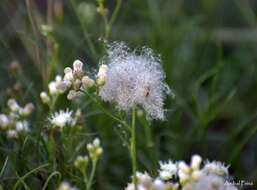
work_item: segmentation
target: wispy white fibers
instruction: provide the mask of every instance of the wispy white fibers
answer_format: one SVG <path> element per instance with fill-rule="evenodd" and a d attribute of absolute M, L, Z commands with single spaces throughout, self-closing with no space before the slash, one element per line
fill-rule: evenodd
<path fill-rule="evenodd" d="M 164 101 L 165 95 L 169 93 L 170 89 L 164 81 L 165 77 L 165 74 L 162 69 L 160 57 L 158 54 L 154 53 L 152 49 L 144 47 L 140 49 L 132 50 L 127 47 L 123 42 L 116 42 L 108 45 L 107 56 L 102 61 L 102 63 L 108 66 L 107 78 L 104 85 L 100 89 L 100 97 L 105 101 L 115 102 L 119 109 L 127 111 L 131 109 L 134 106 L 139 106 L 143 107 L 151 118 L 164 120 Z"/>

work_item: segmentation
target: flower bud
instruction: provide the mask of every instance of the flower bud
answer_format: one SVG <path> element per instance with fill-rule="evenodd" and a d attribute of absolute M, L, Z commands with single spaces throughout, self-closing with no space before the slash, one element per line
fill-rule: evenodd
<path fill-rule="evenodd" d="M 64 75 L 64 80 L 72 81 L 74 78 L 73 73 L 71 72 L 69 72 Z"/>
<path fill-rule="evenodd" d="M 64 70 L 64 72 L 65 74 L 70 73 L 72 73 L 72 69 L 70 67 L 66 67 Z"/>
<path fill-rule="evenodd" d="M 198 155 L 193 155 L 191 161 L 191 167 L 193 170 L 197 170 L 199 168 L 202 161 L 202 158 Z"/>
<path fill-rule="evenodd" d="M 75 60 L 73 64 L 73 71 L 74 75 L 78 78 L 81 78 L 82 77 L 84 72 L 83 71 L 83 63 L 79 60 Z"/>
<path fill-rule="evenodd" d="M 95 138 L 93 142 L 94 147 L 96 147 L 96 148 L 100 146 L 100 142 L 99 138 Z"/>
<path fill-rule="evenodd" d="M 75 90 L 70 90 L 67 96 L 67 99 L 71 100 L 75 98 L 78 94 Z"/>
<path fill-rule="evenodd" d="M 85 168 L 87 165 L 89 160 L 87 156 L 82 157 L 84 156 L 78 156 L 74 162 L 74 166 L 79 169 L 81 168 Z"/>
<path fill-rule="evenodd" d="M 95 84 L 94 80 L 93 80 L 87 76 L 84 76 L 82 79 L 82 84 L 86 87 L 91 87 Z"/>
<path fill-rule="evenodd" d="M 75 90 L 79 90 L 81 86 L 82 83 L 80 79 L 76 79 L 73 85 L 73 86 Z"/>
<path fill-rule="evenodd" d="M 18 112 L 20 108 L 20 107 L 17 103 L 15 99 L 9 99 L 8 101 L 8 105 L 11 111 L 16 112 Z"/>
<path fill-rule="evenodd" d="M 31 103 L 27 104 L 26 104 L 23 110 L 23 115 L 26 116 L 30 115 L 34 109 L 34 105 Z"/>
<path fill-rule="evenodd" d="M 7 127 L 9 124 L 9 118 L 4 114 L 0 114 L 0 127 L 4 128 L 3 129 L 7 128 Z"/>
<path fill-rule="evenodd" d="M 94 149 L 93 145 L 90 143 L 88 144 L 87 145 L 87 150 L 90 152 L 92 152 Z"/>
<path fill-rule="evenodd" d="M 49 83 L 48 86 L 50 95 L 54 95 L 58 94 L 59 91 L 58 90 L 56 86 L 56 82 L 54 81 L 53 81 Z"/>
<path fill-rule="evenodd" d="M 43 103 L 48 104 L 50 102 L 50 98 L 46 92 L 41 92 L 40 95 L 40 97 Z"/>
<path fill-rule="evenodd" d="M 74 71 L 78 70 L 82 70 L 83 68 L 83 63 L 79 60 L 75 60 L 73 63 L 73 69 Z"/>
<path fill-rule="evenodd" d="M 103 152 L 103 149 L 100 147 L 96 149 L 96 153 L 95 151 L 97 157 L 101 156 Z"/>

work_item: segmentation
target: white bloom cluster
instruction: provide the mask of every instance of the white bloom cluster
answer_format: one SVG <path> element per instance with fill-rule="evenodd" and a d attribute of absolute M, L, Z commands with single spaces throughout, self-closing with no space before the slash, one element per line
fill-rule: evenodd
<path fill-rule="evenodd" d="M 88 76 L 86 75 L 84 75 L 83 67 L 83 63 L 79 60 L 75 60 L 73 63 L 73 68 L 67 67 L 64 70 L 64 76 L 62 81 L 58 83 L 57 88 L 58 89 L 62 91 L 68 91 L 69 89 L 69 92 L 67 96 L 68 99 L 72 99 L 76 97 L 79 93 L 79 91 L 82 86 L 87 87 L 92 87 L 95 83 L 95 81 Z"/>
<path fill-rule="evenodd" d="M 34 108 L 34 105 L 31 103 L 26 104 L 24 107 L 22 107 L 17 103 L 15 99 L 9 99 L 7 105 L 8 103 L 9 112 L 6 114 L 0 114 L 0 129 L 8 130 L 7 131 L 7 137 L 10 138 L 18 138 L 19 134 L 24 132 L 28 132 L 29 130 L 29 124 L 27 120 L 25 119 L 33 112 Z"/>
<path fill-rule="evenodd" d="M 169 87 L 164 83 L 165 75 L 160 64 L 161 62 L 159 55 L 155 54 L 151 48 L 142 48 L 139 54 L 136 50 L 132 51 L 123 43 L 114 43 L 109 46 L 107 56 L 102 61 L 104 73 L 101 77 L 105 80 L 104 84 L 100 89 L 99 95 L 104 101 L 115 102 L 119 109 L 127 111 L 135 106 L 143 107 L 151 118 L 156 119 L 164 119 L 164 99 L 166 94 L 170 93 Z"/>
<path fill-rule="evenodd" d="M 61 110 L 58 112 L 53 113 L 48 119 L 51 124 L 53 127 L 58 129 L 63 130 L 64 127 L 68 125 L 73 126 L 75 126 L 76 125 L 78 120 L 80 116 L 80 114 L 76 114 L 81 111 L 79 110 L 78 109 L 74 117 L 73 115 L 73 111 L 71 111 L 68 109 L 66 110 Z"/>
<path fill-rule="evenodd" d="M 207 173 L 213 173 L 217 175 L 228 175 L 228 166 L 226 166 L 222 163 L 217 161 L 210 162 L 208 160 L 205 164 L 204 168 L 202 169 Z"/>
<path fill-rule="evenodd" d="M 211 162 L 207 161 L 201 168 L 202 158 L 198 155 L 192 155 L 190 166 L 183 161 L 175 162 L 170 161 L 166 162 L 160 162 L 159 176 L 155 179 L 151 177 L 146 173 L 137 173 L 137 190 L 177 190 L 180 186 L 182 190 L 237 190 L 236 186 L 230 185 L 226 185 L 225 181 L 229 178 L 228 167 L 225 167 L 222 163 L 215 161 Z M 125 190 L 135 190 L 135 186 L 133 183 L 129 183 Z"/>
<path fill-rule="evenodd" d="M 74 187 L 73 187 L 67 182 L 62 182 L 59 187 L 58 190 L 80 190 L 78 188 Z"/>
<path fill-rule="evenodd" d="M 177 190 L 179 185 L 176 183 L 165 182 L 158 178 L 154 178 L 150 177 L 148 173 L 143 173 L 137 172 L 136 175 L 137 185 L 137 189 L 140 190 Z M 135 190 L 135 184 L 133 183 L 129 183 L 125 189 L 126 190 Z"/>
<path fill-rule="evenodd" d="M 172 177 L 177 175 L 178 167 L 177 168 L 177 163 L 175 163 L 170 160 L 167 162 L 160 162 L 160 168 L 159 175 L 162 180 L 168 180 L 172 179 Z"/>

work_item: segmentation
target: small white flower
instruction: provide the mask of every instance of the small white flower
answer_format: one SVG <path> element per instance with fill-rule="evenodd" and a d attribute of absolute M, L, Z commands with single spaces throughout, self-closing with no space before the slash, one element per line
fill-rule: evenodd
<path fill-rule="evenodd" d="M 222 163 L 217 161 L 213 161 L 211 162 L 207 161 L 204 166 L 203 171 L 207 173 L 210 173 L 222 176 L 224 175 L 228 175 L 228 167 L 230 166 L 226 166 Z"/>
<path fill-rule="evenodd" d="M 72 111 L 69 111 L 68 109 L 65 111 L 61 110 L 58 112 L 56 112 L 50 116 L 49 120 L 51 124 L 60 128 L 62 128 L 67 125 L 72 123 L 73 120 L 72 115 Z"/>
<path fill-rule="evenodd" d="M 159 174 L 162 180 L 168 180 L 172 178 L 174 176 L 176 176 L 178 171 L 177 164 L 172 162 L 170 159 L 168 162 L 159 162 L 160 164 L 160 170 Z"/>

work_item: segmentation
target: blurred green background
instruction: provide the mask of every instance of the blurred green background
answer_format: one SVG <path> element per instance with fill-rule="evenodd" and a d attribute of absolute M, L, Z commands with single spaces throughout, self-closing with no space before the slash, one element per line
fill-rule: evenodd
<path fill-rule="evenodd" d="M 236 176 L 236 180 L 254 181 L 255 186 L 245 186 L 244 189 L 257 189 L 257 179 L 257 63 L 257 0 L 200 0 L 196 1 L 170 0 L 121 0 L 121 7 L 110 31 L 109 41 L 124 41 L 133 47 L 145 45 L 151 47 L 161 54 L 164 69 L 167 76 L 167 82 L 177 96 L 173 99 L 168 97 L 166 103 L 167 114 L 164 122 L 152 121 L 150 129 L 142 127 L 149 121 L 142 119 L 138 119 L 138 153 L 139 167 L 141 171 L 147 170 L 156 175 L 159 160 L 171 159 L 175 160 L 184 159 L 189 160 L 192 154 L 197 153 L 210 160 L 219 160 L 231 165 L 230 173 Z M 35 135 L 41 130 L 48 115 L 46 109 L 40 101 L 39 94 L 42 90 L 46 90 L 48 82 L 54 79 L 55 74 L 62 73 L 64 66 L 70 66 L 75 59 L 79 59 L 86 63 L 86 71 L 93 72 L 105 50 L 102 45 L 104 37 L 104 21 L 96 9 L 98 3 L 94 0 L 0 0 L 0 78 L 1 93 L 0 100 L 2 112 L 6 106 L 6 102 L 9 97 L 14 97 L 22 103 L 32 101 L 36 106 L 36 113 L 32 120 Z M 68 102 L 64 98 L 58 104 L 59 108 L 71 107 L 75 108 L 83 106 L 85 115 L 85 121 L 84 126 L 86 130 L 101 137 L 105 153 L 98 168 L 95 189 L 122 189 L 130 179 L 131 171 L 127 151 L 120 140 L 117 124 L 103 115 L 99 116 L 90 116 L 90 106 L 86 107 L 86 101 Z M 39 143 L 31 142 L 27 148 L 21 149 L 16 147 L 1 133 L 0 167 L 4 163 L 6 156 L 19 157 L 8 164 L 8 172 L 1 180 L 2 184 L 10 188 L 16 172 L 21 175 L 41 164 L 47 162 Z M 27 183 L 33 185 L 40 184 L 50 172 L 46 170 L 37 175 L 31 176 Z M 105 5 L 108 10 L 108 15 L 112 15 L 119 0 L 106 0 Z"/>

